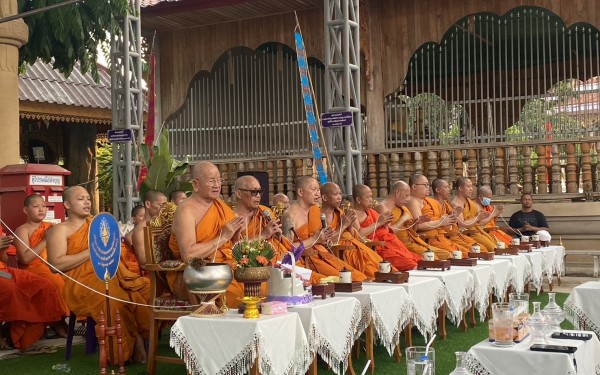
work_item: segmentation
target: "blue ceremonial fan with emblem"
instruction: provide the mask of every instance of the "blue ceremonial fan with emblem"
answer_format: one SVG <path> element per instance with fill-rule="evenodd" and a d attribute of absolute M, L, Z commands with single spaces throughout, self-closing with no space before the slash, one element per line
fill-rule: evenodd
<path fill-rule="evenodd" d="M 106 213 L 102 213 L 95 216 L 91 222 L 88 237 L 88 242 L 90 253 L 90 259 L 97 277 L 102 281 L 107 281 L 113 278 L 116 274 L 120 259 L 121 247 L 121 239 L 118 222 L 111 214 Z"/>

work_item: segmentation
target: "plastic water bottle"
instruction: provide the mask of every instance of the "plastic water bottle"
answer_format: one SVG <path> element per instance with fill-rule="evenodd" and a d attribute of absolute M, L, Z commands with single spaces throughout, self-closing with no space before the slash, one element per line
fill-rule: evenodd
<path fill-rule="evenodd" d="M 72 370 L 71 369 L 70 365 L 65 363 L 60 363 L 62 364 L 56 364 L 52 366 L 52 370 L 55 371 L 63 373 L 68 373 Z"/>

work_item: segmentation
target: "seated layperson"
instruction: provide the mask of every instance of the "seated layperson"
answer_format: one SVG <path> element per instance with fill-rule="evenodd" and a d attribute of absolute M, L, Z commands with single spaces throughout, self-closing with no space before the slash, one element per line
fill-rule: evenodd
<path fill-rule="evenodd" d="M 98 279 L 91 264 L 88 243 L 91 219 L 90 215 L 91 205 L 90 195 L 83 187 L 75 186 L 64 190 L 63 201 L 68 218 L 66 222 L 56 225 L 47 235 L 48 260 L 55 267 L 79 283 L 66 278 L 62 296 L 71 310 L 78 316 L 91 316 L 95 321 L 99 321 L 101 311 L 106 312 L 105 282 Z M 148 337 L 150 322 L 150 312 L 148 308 L 113 300 L 110 303 L 111 322 L 115 322 L 115 312 L 119 311 L 123 327 L 122 344 L 123 354 L 126 359 L 132 358 L 134 361 L 145 362 L 146 354 L 143 338 Z M 150 296 L 149 280 L 129 271 L 124 264 L 120 262 L 116 275 L 109 282 L 109 295 L 127 301 L 143 304 L 147 304 Z M 117 361 L 117 345 L 113 345 L 113 359 Z M 87 288 L 95 289 L 95 293 Z"/>
<path fill-rule="evenodd" d="M 392 213 L 388 211 L 381 215 L 371 208 L 373 203 L 372 192 L 368 186 L 359 184 L 354 186 L 353 191 L 354 207 L 361 227 L 360 232 L 361 235 L 373 241 L 384 241 L 385 245 L 377 247 L 377 253 L 400 271 L 405 271 L 415 269 L 420 258 L 420 256 L 409 251 L 396 236 L 393 229 L 389 227 L 393 217 Z"/>
<path fill-rule="evenodd" d="M 515 234 L 520 235 L 530 236 L 534 234 L 539 234 L 542 241 L 550 241 L 551 237 L 549 233 L 549 227 L 545 215 L 539 211 L 533 209 L 533 199 L 532 195 L 528 193 L 523 193 L 520 200 L 522 207 L 521 211 L 514 212 L 509 221 L 509 227 Z"/>

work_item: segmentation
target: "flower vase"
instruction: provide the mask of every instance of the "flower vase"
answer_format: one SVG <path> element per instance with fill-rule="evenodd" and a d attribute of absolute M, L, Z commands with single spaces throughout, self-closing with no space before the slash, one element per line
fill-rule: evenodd
<path fill-rule="evenodd" d="M 565 318 L 566 314 L 562 309 L 555 301 L 555 297 L 556 293 L 550 292 L 548 294 L 549 300 L 548 304 L 543 308 L 543 314 L 547 316 L 550 322 L 550 332 L 562 332 L 560 325 Z"/>
<path fill-rule="evenodd" d="M 237 267 L 234 272 L 234 276 L 235 280 L 239 282 L 244 284 L 244 297 L 261 297 L 261 287 L 262 283 L 268 281 L 270 274 L 271 267 Z"/>

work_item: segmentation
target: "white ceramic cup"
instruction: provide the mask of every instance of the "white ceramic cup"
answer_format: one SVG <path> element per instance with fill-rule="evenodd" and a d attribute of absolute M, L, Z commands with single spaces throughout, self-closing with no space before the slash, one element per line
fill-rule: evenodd
<path fill-rule="evenodd" d="M 378 264 L 379 272 L 382 273 L 387 273 L 391 272 L 391 264 L 388 262 L 381 262 Z"/>
<path fill-rule="evenodd" d="M 504 242 L 498 242 L 497 244 L 497 248 L 500 249 L 505 249 L 506 245 Z"/>
<path fill-rule="evenodd" d="M 517 245 L 516 246 L 520 245 L 520 239 L 518 238 L 514 238 L 511 240 L 511 244 L 513 245 Z"/>
<path fill-rule="evenodd" d="M 534 242 L 540 241 L 540 236 L 536 234 L 535 234 L 531 236 L 531 241 Z"/>
<path fill-rule="evenodd" d="M 475 244 L 471 246 L 471 252 L 474 253 L 479 253 L 481 252 L 481 248 L 479 244 Z"/>
<path fill-rule="evenodd" d="M 521 236 L 521 243 L 526 243 L 530 242 L 530 237 L 528 236 L 523 236 L 525 235 Z"/>
<path fill-rule="evenodd" d="M 435 260 L 435 256 L 433 251 L 425 251 L 422 256 L 423 260 L 428 261 L 433 261 Z"/>
<path fill-rule="evenodd" d="M 462 259 L 462 252 L 459 250 L 453 250 L 452 253 L 452 258 L 455 259 Z"/>
<path fill-rule="evenodd" d="M 339 275 L 340 283 L 351 283 L 352 281 L 352 276 L 351 271 L 347 270 L 343 270 L 339 272 Z"/>

